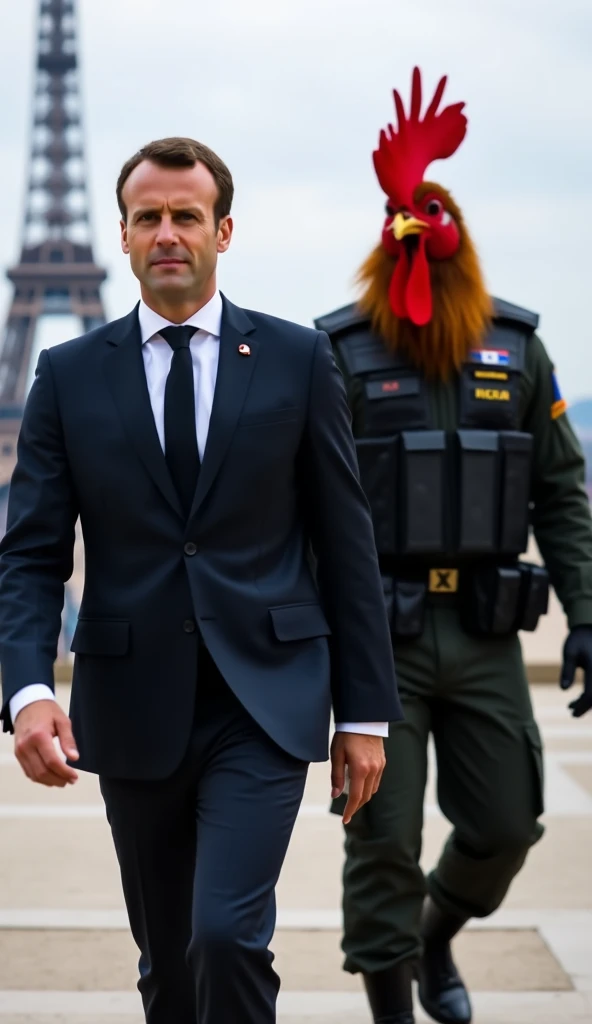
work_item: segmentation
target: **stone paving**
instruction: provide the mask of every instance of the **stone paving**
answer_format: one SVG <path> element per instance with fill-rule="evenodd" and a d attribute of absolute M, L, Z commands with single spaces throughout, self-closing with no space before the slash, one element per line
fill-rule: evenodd
<path fill-rule="evenodd" d="M 137 952 L 128 932 L 117 867 L 96 781 L 88 775 L 64 792 L 35 787 L 22 774 L 12 755 L 12 738 L 4 736 L 0 746 L 0 1024 L 140 1024 L 143 1020 L 135 987 Z M 534 850 L 501 911 L 486 922 L 476 922 L 457 940 L 456 955 L 473 992 L 476 1024 L 592 1024 L 592 717 L 575 722 L 564 709 L 568 698 L 551 685 L 532 687 L 545 742 L 547 782 L 546 836 Z M 279 922 L 273 946 L 283 983 L 279 1014 L 280 1024 L 370 1024 L 359 980 L 342 973 L 340 948 L 340 879 L 342 840 L 340 821 L 327 813 L 329 786 L 328 766 L 312 767 L 307 792 L 278 890 Z M 426 839 L 423 857 L 426 869 L 433 863 L 449 827 L 435 806 L 433 770 L 426 798 Z M 67 706 L 67 686 L 59 686 L 59 698 Z M 427 1020 L 418 1010 L 417 1022 Z"/>

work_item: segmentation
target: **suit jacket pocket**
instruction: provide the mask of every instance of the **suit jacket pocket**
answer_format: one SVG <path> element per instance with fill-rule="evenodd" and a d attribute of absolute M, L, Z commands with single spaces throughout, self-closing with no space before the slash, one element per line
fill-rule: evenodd
<path fill-rule="evenodd" d="M 317 603 L 304 603 L 281 606 L 269 609 L 275 635 L 278 640 L 282 641 L 301 640 L 330 635 L 331 631 L 321 606 Z"/>
<path fill-rule="evenodd" d="M 78 622 L 72 641 L 70 650 L 77 654 L 100 656 L 123 656 L 127 654 L 129 649 L 129 622 L 124 621 L 80 618 Z"/>

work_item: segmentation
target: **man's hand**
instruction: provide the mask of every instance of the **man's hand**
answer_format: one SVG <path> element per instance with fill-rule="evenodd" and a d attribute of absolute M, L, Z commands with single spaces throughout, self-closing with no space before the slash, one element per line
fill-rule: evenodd
<path fill-rule="evenodd" d="M 386 762 L 383 737 L 342 732 L 337 732 L 333 739 L 331 750 L 332 772 L 332 799 L 340 796 L 345 786 L 345 770 L 347 765 L 349 780 L 349 788 L 348 799 L 342 820 L 345 825 L 349 824 L 353 815 L 377 792 Z"/>
<path fill-rule="evenodd" d="M 563 663 L 560 682 L 561 688 L 565 690 L 571 687 L 574 681 L 576 668 L 582 668 L 584 675 L 584 692 L 568 705 L 574 717 L 580 717 L 592 708 L 592 625 L 580 625 L 571 630 L 565 642 L 563 652 Z"/>
<path fill-rule="evenodd" d="M 15 754 L 25 774 L 33 781 L 48 786 L 64 787 L 77 781 L 78 774 L 62 760 L 53 741 L 57 736 L 62 751 L 71 760 L 79 759 L 69 719 L 55 700 L 39 700 L 26 705 L 18 714 L 14 723 L 15 737 Z"/>

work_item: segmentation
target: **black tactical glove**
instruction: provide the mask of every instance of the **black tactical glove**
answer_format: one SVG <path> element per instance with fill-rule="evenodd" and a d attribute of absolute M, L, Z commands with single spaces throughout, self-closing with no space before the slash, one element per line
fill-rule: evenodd
<path fill-rule="evenodd" d="M 584 689 L 582 695 L 568 705 L 574 717 L 579 718 L 592 708 L 592 625 L 581 625 L 572 629 L 565 642 L 563 650 L 563 661 L 560 685 L 562 689 L 566 690 L 571 687 L 574 681 L 576 668 L 582 668 L 584 673 Z"/>

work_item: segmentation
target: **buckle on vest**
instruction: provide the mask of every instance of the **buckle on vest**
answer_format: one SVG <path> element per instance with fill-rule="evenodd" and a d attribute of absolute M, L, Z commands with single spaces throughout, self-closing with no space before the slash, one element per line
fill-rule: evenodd
<path fill-rule="evenodd" d="M 443 594 L 455 594 L 458 590 L 458 581 L 459 573 L 457 569 L 430 569 L 428 587 L 430 593 Z"/>

